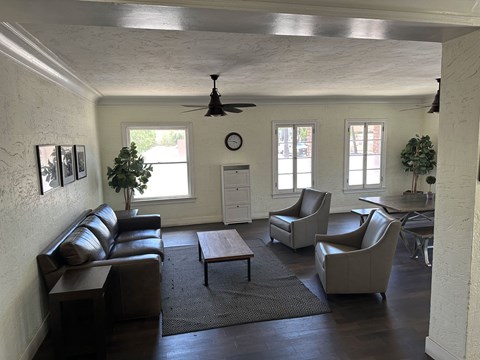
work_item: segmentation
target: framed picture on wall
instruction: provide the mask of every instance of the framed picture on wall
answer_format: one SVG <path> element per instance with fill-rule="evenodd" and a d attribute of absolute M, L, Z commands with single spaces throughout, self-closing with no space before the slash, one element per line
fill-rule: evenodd
<path fill-rule="evenodd" d="M 56 145 L 36 145 L 37 155 L 37 159 L 38 169 L 40 181 L 40 190 L 42 195 L 61 185 L 60 184 L 59 165 L 57 148 Z"/>
<path fill-rule="evenodd" d="M 80 179 L 84 178 L 87 176 L 86 155 L 85 146 L 83 145 L 75 145 L 75 156 L 76 172 L 76 176 L 77 180 Z"/>
<path fill-rule="evenodd" d="M 63 145 L 59 147 L 60 159 L 60 165 L 61 163 L 60 169 L 62 182 L 62 186 L 64 186 L 75 181 L 75 168 L 74 149 L 74 145 Z"/>

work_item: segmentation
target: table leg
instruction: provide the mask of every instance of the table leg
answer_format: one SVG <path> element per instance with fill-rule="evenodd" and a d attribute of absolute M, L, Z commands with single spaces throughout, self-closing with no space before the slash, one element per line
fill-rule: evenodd
<path fill-rule="evenodd" d="M 201 249 L 200 242 L 198 242 L 198 249 L 199 261 L 201 261 Z"/>
<path fill-rule="evenodd" d="M 251 281 L 251 259 L 249 258 L 247 259 L 248 265 L 248 281 Z"/>
<path fill-rule="evenodd" d="M 424 256 L 425 264 L 429 267 L 431 267 L 431 264 L 429 260 L 429 256 L 428 251 L 430 238 L 428 238 L 424 240 L 423 245 Z"/>
<path fill-rule="evenodd" d="M 204 258 L 204 285 L 208 287 L 208 263 Z"/>

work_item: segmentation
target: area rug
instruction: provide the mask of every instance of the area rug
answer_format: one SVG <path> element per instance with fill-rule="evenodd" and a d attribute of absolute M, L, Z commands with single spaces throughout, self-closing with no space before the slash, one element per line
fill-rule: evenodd
<path fill-rule="evenodd" d="M 204 286 L 203 264 L 198 260 L 198 246 L 173 247 L 164 249 L 166 254 L 162 275 L 162 336 L 178 334 L 247 323 L 262 321 L 309 316 L 330 312 L 328 304 L 311 293 L 300 280 L 283 265 L 268 247 L 259 239 L 245 241 L 254 253 L 251 263 L 251 281 L 247 282 L 247 260 L 208 264 L 209 286 Z"/>

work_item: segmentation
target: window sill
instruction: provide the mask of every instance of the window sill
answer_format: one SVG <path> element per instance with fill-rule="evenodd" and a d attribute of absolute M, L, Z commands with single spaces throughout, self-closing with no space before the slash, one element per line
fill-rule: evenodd
<path fill-rule="evenodd" d="M 386 190 L 386 188 L 384 187 L 380 187 L 382 188 L 378 188 L 360 189 L 345 189 L 342 191 L 346 194 L 366 193 L 385 192 Z"/>
<path fill-rule="evenodd" d="M 143 206 L 160 205 L 169 204 L 188 203 L 192 203 L 196 201 L 196 197 L 182 197 L 180 198 L 163 198 L 165 199 L 155 198 L 148 199 L 134 200 L 132 201 L 132 205 L 139 206 L 139 207 Z"/>
<path fill-rule="evenodd" d="M 302 193 L 300 192 L 294 192 L 290 193 L 276 193 L 272 194 L 272 198 L 298 198 L 298 196 Z"/>

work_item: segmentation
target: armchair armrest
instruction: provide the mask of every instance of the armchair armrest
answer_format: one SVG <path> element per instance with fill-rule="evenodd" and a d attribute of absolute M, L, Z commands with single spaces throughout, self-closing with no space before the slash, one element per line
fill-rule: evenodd
<path fill-rule="evenodd" d="M 269 212 L 269 217 L 273 215 L 281 215 L 298 216 L 300 209 L 301 204 L 300 200 L 298 201 L 290 207 L 278 210 L 272 211 Z"/>
<path fill-rule="evenodd" d="M 148 229 L 161 229 L 161 216 L 157 214 L 153 214 L 151 215 L 138 215 L 133 217 L 122 219 L 118 219 L 119 228 L 120 232 L 125 231 L 139 230 Z"/>
<path fill-rule="evenodd" d="M 347 233 L 331 235 L 317 234 L 315 236 L 315 244 L 319 242 L 328 242 L 353 247 L 360 248 L 361 243 L 367 227 L 368 223 L 366 221 L 362 226 L 351 232 Z"/>

